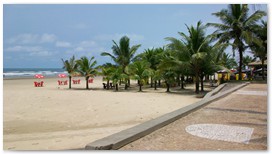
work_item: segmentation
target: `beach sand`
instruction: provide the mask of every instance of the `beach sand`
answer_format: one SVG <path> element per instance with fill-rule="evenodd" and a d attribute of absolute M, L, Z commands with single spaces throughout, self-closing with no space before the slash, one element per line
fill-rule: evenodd
<path fill-rule="evenodd" d="M 57 81 L 60 78 L 48 78 L 42 79 L 45 83 L 45 87 L 34 87 L 33 82 L 38 79 L 21 79 L 3 80 L 3 87 L 3 146 L 4 150 L 56 150 L 84 148 L 85 145 L 93 141 L 134 126 L 196 102 L 201 98 L 196 98 L 193 92 L 193 86 L 186 86 L 187 90 L 172 89 L 173 93 L 166 93 L 166 88 L 159 88 L 156 91 L 151 88 L 143 88 L 144 92 L 138 92 L 138 88 L 135 81 L 131 80 L 132 85 L 129 91 L 125 91 L 122 85 L 119 92 L 112 90 L 104 90 L 102 86 L 102 77 L 95 77 L 94 83 L 89 84 L 90 90 L 85 90 L 85 79 L 81 78 L 81 85 L 76 85 L 72 84 L 72 89 L 68 89 L 68 86 L 58 86 Z"/>

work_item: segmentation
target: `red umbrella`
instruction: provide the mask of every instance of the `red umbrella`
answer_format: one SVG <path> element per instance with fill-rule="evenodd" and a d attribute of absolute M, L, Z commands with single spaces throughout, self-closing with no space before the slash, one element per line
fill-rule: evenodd
<path fill-rule="evenodd" d="M 35 76 L 34 74 L 34 77 L 39 79 L 44 78 L 44 76 L 40 74 L 36 74 Z"/>
<path fill-rule="evenodd" d="M 57 75 L 61 78 L 65 78 L 66 76 L 66 74 L 59 74 Z"/>

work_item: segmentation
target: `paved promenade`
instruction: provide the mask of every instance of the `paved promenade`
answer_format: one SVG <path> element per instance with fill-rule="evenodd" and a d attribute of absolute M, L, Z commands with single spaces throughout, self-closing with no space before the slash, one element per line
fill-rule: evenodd
<path fill-rule="evenodd" d="M 215 101 L 208 105 L 174 122 L 150 134 L 123 147 L 118 150 L 229 150 L 267 150 L 267 144 L 267 84 L 249 84 L 249 85 L 219 100 Z"/>

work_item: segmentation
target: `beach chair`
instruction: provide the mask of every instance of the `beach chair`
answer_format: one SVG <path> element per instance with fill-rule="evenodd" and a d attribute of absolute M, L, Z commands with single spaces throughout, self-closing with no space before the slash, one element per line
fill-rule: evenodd
<path fill-rule="evenodd" d="M 67 79 L 65 82 L 64 80 L 64 85 L 67 85 L 68 83 Z"/>
<path fill-rule="evenodd" d="M 110 83 L 110 88 L 113 89 L 111 88 L 116 87 L 112 84 L 114 83 Z"/>
<path fill-rule="evenodd" d="M 103 88 L 106 89 L 107 87 L 106 83 L 101 83 L 103 84 Z"/>
<path fill-rule="evenodd" d="M 80 84 L 80 79 L 78 79 L 77 82 L 77 84 Z"/>
<path fill-rule="evenodd" d="M 62 85 L 62 83 L 59 79 L 58 81 L 58 85 Z"/>
<path fill-rule="evenodd" d="M 37 87 L 38 87 L 38 82 L 34 82 L 34 86 Z"/>
<path fill-rule="evenodd" d="M 45 82 L 41 81 L 40 84 L 41 87 L 43 87 L 43 83 Z"/>

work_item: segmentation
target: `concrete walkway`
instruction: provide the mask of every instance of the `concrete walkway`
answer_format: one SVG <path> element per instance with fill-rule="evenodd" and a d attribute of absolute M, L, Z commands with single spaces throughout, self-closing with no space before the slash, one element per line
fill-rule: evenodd
<path fill-rule="evenodd" d="M 266 150 L 267 148 L 267 84 L 249 84 L 249 85 L 239 90 L 200 109 L 162 128 L 119 149 L 120 150 Z"/>

